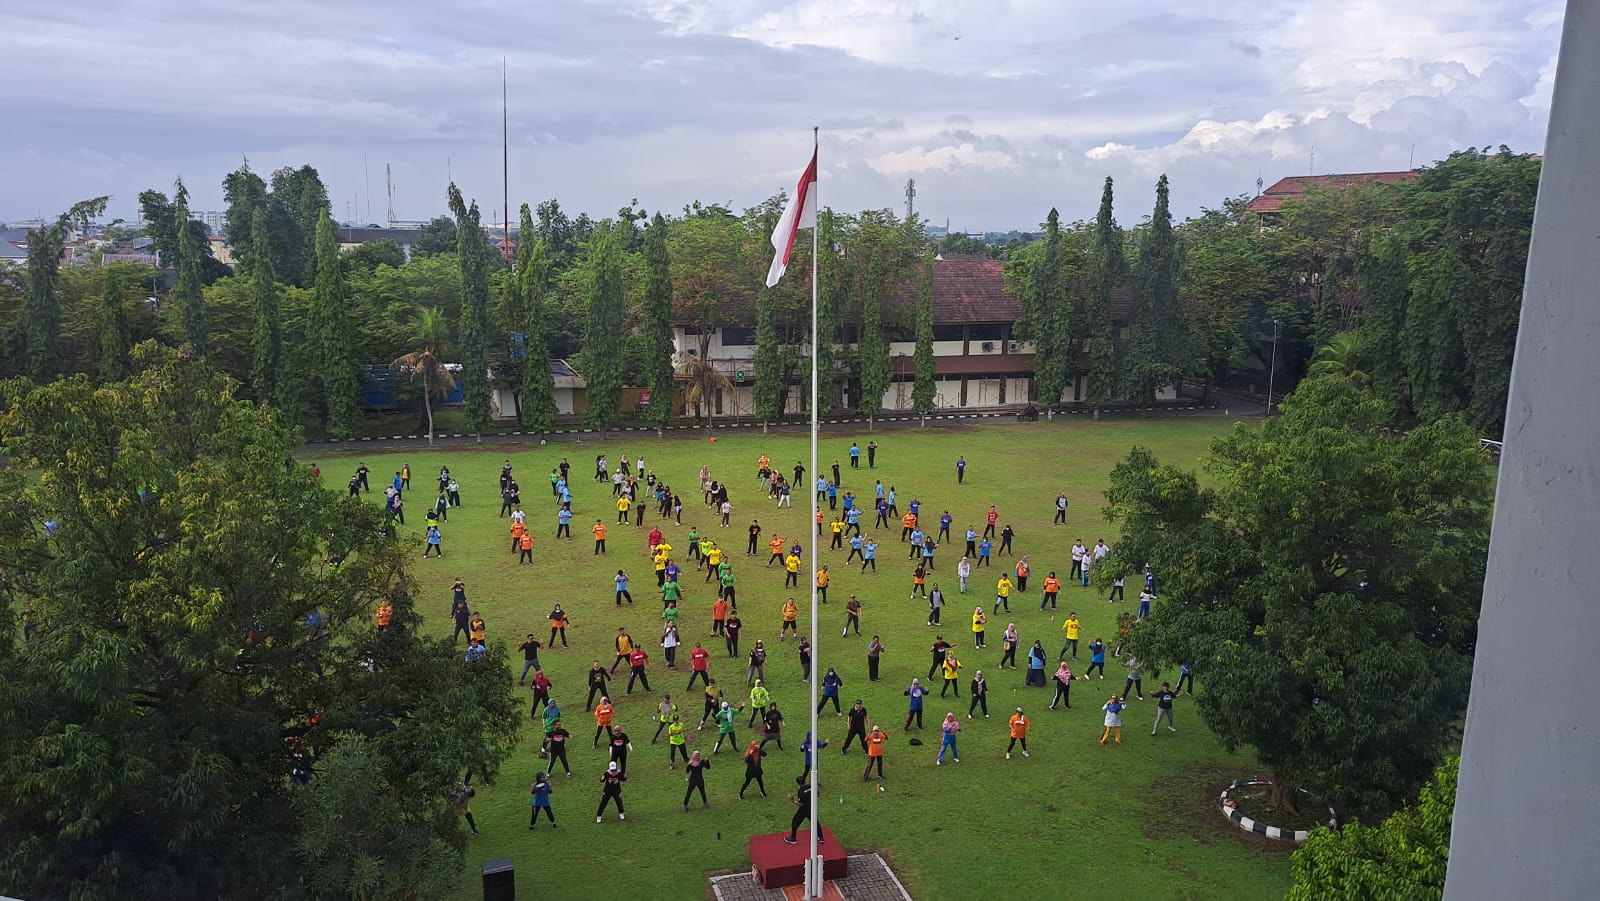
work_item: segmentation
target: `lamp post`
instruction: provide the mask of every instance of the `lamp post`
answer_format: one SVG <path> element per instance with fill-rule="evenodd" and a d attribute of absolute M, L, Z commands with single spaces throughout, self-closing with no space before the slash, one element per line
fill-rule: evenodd
<path fill-rule="evenodd" d="M 1269 366 L 1269 389 L 1267 403 L 1267 416 L 1272 416 L 1273 398 L 1273 389 L 1275 377 L 1276 355 L 1279 332 L 1279 320 L 1273 320 L 1274 329 L 1271 358 Z"/>

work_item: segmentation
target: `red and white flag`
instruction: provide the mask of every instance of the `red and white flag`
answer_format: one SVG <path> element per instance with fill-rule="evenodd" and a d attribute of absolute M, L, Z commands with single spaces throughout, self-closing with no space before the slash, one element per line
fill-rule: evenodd
<path fill-rule="evenodd" d="M 796 234 L 801 227 L 816 227 L 816 204 L 815 189 L 817 181 L 817 153 L 814 148 L 813 155 L 788 202 L 771 237 L 771 242 L 775 252 L 766 281 L 766 287 L 774 287 L 782 277 L 790 260 Z"/>

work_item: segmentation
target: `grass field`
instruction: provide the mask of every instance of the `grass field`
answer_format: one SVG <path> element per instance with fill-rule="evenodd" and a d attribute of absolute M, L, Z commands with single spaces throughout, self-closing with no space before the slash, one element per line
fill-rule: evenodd
<path fill-rule="evenodd" d="M 809 457 L 806 438 L 738 433 L 717 440 L 633 436 L 607 442 L 318 456 L 327 483 L 340 489 L 359 460 L 371 467 L 375 504 L 390 473 L 409 462 L 415 488 L 407 504 L 425 615 L 447 633 L 451 580 L 461 576 L 493 639 L 513 647 L 530 631 L 547 638 L 546 615 L 558 600 L 570 614 L 570 649 L 547 649 L 541 657 L 572 734 L 573 779 L 554 778 L 558 831 L 527 829 L 528 785 L 539 766 L 535 726 L 492 786 L 481 786 L 473 809 L 483 835 L 472 838 L 457 898 L 479 898 L 478 868 L 487 859 L 514 858 L 522 897 L 704 898 L 706 872 L 747 866 L 746 836 L 787 828 L 792 808 L 784 799 L 800 770 L 808 697 L 793 643 L 778 644 L 781 602 L 788 594 L 780 567 L 742 556 L 746 526 L 757 517 L 770 535 L 814 537 L 803 491 L 792 509 L 775 510 L 758 489 L 755 460 L 765 451 L 780 472 Z M 1131 703 L 1123 746 L 1099 747 L 1102 702 L 1122 685 L 1123 667 L 1110 663 L 1108 679 L 1074 686 L 1072 710 L 1048 711 L 1049 690 L 1021 687 L 1024 669 L 999 671 L 1000 635 L 1007 621 L 1016 621 L 1025 648 L 1041 638 L 1053 662 L 1067 610 L 1077 610 L 1088 638 L 1113 636 L 1116 612 L 1099 589 L 1064 584 L 1060 612 L 1038 612 L 1039 584 L 1051 568 L 1066 578 L 1073 539 L 1117 541 L 1100 512 L 1108 470 L 1136 443 L 1150 448 L 1164 461 L 1192 467 L 1232 421 L 1203 418 L 1129 423 L 1014 424 L 826 434 L 821 449 L 821 469 L 838 458 L 846 484 L 870 505 L 875 478 L 896 487 L 902 513 L 912 496 L 922 499 L 924 523 L 950 509 L 956 539 L 994 503 L 1035 570 L 1026 596 L 1012 595 L 1012 615 L 991 616 L 986 651 L 972 649 L 969 614 L 975 604 L 993 605 L 995 579 L 1014 557 L 977 571 L 965 598 L 955 591 L 959 543 L 941 548 L 935 573 L 949 599 L 942 630 L 926 626 L 926 602 L 908 599 L 911 569 L 897 529 L 882 531 L 877 574 L 841 566 L 847 551 L 823 551 L 836 576 L 821 615 L 818 672 L 834 665 L 845 680 L 844 704 L 859 697 L 890 735 L 883 792 L 862 781 L 860 749 L 840 757 L 845 721 L 824 714 L 821 735 L 835 744 L 820 755 L 822 817 L 847 847 L 880 849 L 918 900 L 995 897 L 1278 898 L 1287 887 L 1288 855 L 1281 849 L 1251 843 L 1214 811 L 1216 793 L 1229 779 L 1255 771 L 1251 754 L 1227 754 L 1180 698 L 1176 732 L 1150 736 L 1154 701 Z M 769 645 L 768 684 L 788 719 L 781 753 L 768 745 L 768 799 L 737 800 L 743 771 L 738 752 L 725 747 L 706 778 L 712 807 L 682 812 L 683 770 L 666 770 L 667 741 L 651 746 L 651 715 L 662 691 L 679 694 L 687 681 L 689 647 L 698 639 L 713 651 L 712 673 L 732 696 L 744 686 L 744 667 L 708 636 L 712 591 L 686 574 L 678 671 L 667 671 L 658 646 L 660 604 L 645 549 L 645 533 L 657 523 L 681 554 L 691 524 L 733 553 L 746 650 L 759 637 Z M 653 694 L 612 692 L 618 718 L 635 742 L 625 794 L 630 818 L 593 823 L 604 754 L 582 746 L 595 730 L 583 707 L 584 673 L 595 659 L 609 666 L 618 625 L 650 646 Z M 609 488 L 592 481 L 594 457 L 637 456 L 685 497 L 684 526 L 675 527 L 648 511 L 643 528 L 617 526 Z M 990 719 L 965 720 L 967 703 L 928 698 L 925 730 L 902 733 L 910 678 L 926 675 L 935 631 L 954 641 L 963 662 L 962 693 L 976 668 L 990 680 Z M 517 566 L 496 492 L 500 462 L 512 459 L 537 543 L 533 567 Z M 460 481 L 464 502 L 444 528 L 445 559 L 420 559 L 423 516 L 441 463 Z M 844 600 L 853 592 L 863 601 L 863 630 L 884 637 L 883 681 L 866 680 L 865 637 L 840 639 Z M 558 543 L 547 473 L 565 455 L 571 462 L 575 541 Z M 703 463 L 731 486 L 734 527 L 720 530 L 700 500 L 696 474 Z M 934 767 L 939 721 L 948 709 L 962 716 L 961 763 Z M 1033 721 L 1029 759 L 1005 760 L 1006 717 L 1019 704 Z M 872 437 L 880 443 L 876 469 L 849 470 L 847 447 Z M 614 608 L 611 578 L 620 566 L 633 576 L 634 606 Z M 594 557 L 588 529 L 598 517 L 611 525 L 608 556 Z M 1069 525 L 1052 527 L 1053 499 L 1061 489 L 1070 497 Z M 709 752 L 714 734 L 689 732 L 691 748 Z M 679 703 L 698 722 L 699 686 Z M 956 456 L 969 460 L 965 485 L 955 483 Z M 752 736 L 740 717 L 740 747 Z"/>

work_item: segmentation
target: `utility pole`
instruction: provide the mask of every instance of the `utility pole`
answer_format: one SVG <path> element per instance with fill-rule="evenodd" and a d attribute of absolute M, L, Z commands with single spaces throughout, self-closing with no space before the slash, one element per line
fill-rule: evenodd
<path fill-rule="evenodd" d="M 906 221 L 911 221 L 914 216 L 914 201 L 916 194 L 915 179 L 908 178 L 906 184 L 904 193 L 906 198 Z"/>
<path fill-rule="evenodd" d="M 1276 364 L 1276 354 L 1278 346 L 1279 330 L 1280 321 L 1276 319 L 1272 321 L 1274 326 L 1271 359 L 1269 366 L 1269 388 L 1267 402 L 1267 416 L 1271 417 L 1274 398 L 1274 388 Z"/>

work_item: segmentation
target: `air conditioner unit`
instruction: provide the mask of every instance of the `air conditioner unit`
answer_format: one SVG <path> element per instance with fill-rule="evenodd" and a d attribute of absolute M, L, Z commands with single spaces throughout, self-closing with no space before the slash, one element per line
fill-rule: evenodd
<path fill-rule="evenodd" d="M 984 353 L 994 352 L 995 348 L 995 343 L 991 341 L 986 341 L 981 343 L 981 349 Z"/>
<path fill-rule="evenodd" d="M 1020 342 L 1016 341 L 1007 341 L 1007 349 L 1008 353 L 1017 353 L 1020 348 Z"/>

